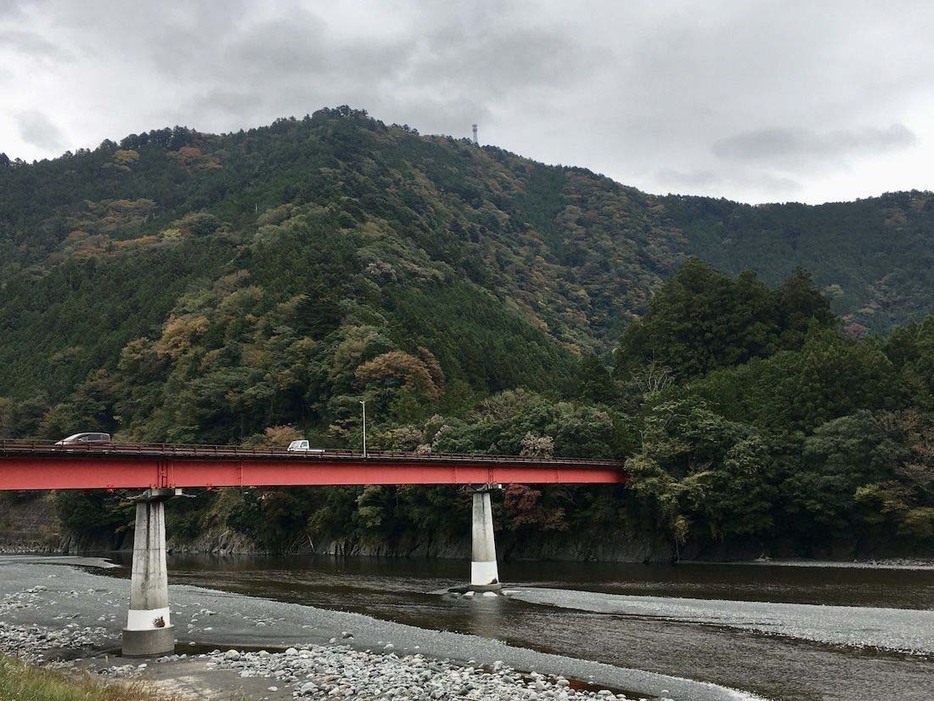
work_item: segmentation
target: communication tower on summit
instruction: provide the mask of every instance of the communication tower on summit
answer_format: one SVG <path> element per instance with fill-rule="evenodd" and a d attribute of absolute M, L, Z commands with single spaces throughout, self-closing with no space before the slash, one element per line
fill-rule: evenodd
<path fill-rule="evenodd" d="M 472 127 L 473 137 L 474 143 L 478 145 L 478 125 L 473 123 Z"/>

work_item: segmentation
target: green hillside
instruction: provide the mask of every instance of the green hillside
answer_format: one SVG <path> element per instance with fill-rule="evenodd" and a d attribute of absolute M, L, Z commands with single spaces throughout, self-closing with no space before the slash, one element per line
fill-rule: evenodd
<path fill-rule="evenodd" d="M 913 318 L 920 319 L 934 310 L 934 197 L 931 192 L 889 193 L 877 198 L 815 206 L 795 204 L 751 206 L 702 198 L 670 197 L 665 199 L 667 211 L 686 236 L 688 252 L 735 276 L 743 269 L 753 270 L 765 281 L 775 286 L 797 267 L 808 270 L 832 302 L 833 309 L 848 321 L 880 334 Z"/>
<path fill-rule="evenodd" d="M 934 198 L 928 193 L 902 193 L 871 200 L 818 207 L 787 205 L 755 207 L 698 198 L 649 196 L 581 169 L 544 166 L 494 148 L 441 137 L 422 137 L 406 127 L 388 127 L 358 111 L 338 107 L 301 120 L 279 120 L 271 127 L 218 136 L 177 128 L 129 136 L 120 142 L 30 165 L 12 163 L 0 171 L 0 255 L 1 393 L 22 397 L 41 390 L 52 402 L 66 396 L 92 369 L 115 369 L 120 349 L 135 338 L 154 338 L 183 299 L 207 295 L 224 278 L 238 290 L 260 290 L 264 310 L 305 294 L 304 321 L 321 337 L 365 315 L 407 353 L 427 344 L 449 376 L 481 392 L 535 383 L 542 367 L 564 378 L 575 353 L 609 351 L 629 320 L 643 311 L 650 293 L 691 254 L 731 274 L 749 267 L 774 286 L 800 265 L 832 299 L 835 312 L 878 332 L 933 310 Z M 497 337 L 491 358 L 489 342 L 463 332 L 482 327 Z M 525 350 L 518 359 L 507 347 L 514 335 Z M 451 332 L 462 334 L 459 347 L 453 348 Z"/>
<path fill-rule="evenodd" d="M 506 529 L 515 539 L 576 533 L 597 543 L 607 534 L 648 533 L 661 550 L 726 546 L 804 554 L 837 546 L 864 551 L 922 548 L 934 531 L 934 490 L 929 479 L 934 351 L 934 194 L 912 192 L 841 204 L 748 206 L 722 200 L 645 194 L 579 168 L 546 166 L 488 146 L 387 125 L 343 106 L 245 132 L 214 136 L 180 128 L 150 132 L 32 165 L 0 158 L 0 437 L 57 438 L 81 430 L 110 430 L 121 440 L 278 445 L 301 434 L 328 448 L 360 445 L 360 401 L 366 401 L 373 449 L 577 455 L 625 459 L 634 479 L 627 491 L 511 489 L 503 498 Z M 444 490 L 370 488 L 201 496 L 174 515 L 174 533 L 193 535 L 224 525 L 277 549 L 288 532 L 400 548 L 423 532 L 459 532 L 462 502 Z M 60 498 L 65 525 L 77 533 L 123 533 L 125 513 L 114 510 L 106 522 L 81 520 L 109 507 L 71 493 Z"/>

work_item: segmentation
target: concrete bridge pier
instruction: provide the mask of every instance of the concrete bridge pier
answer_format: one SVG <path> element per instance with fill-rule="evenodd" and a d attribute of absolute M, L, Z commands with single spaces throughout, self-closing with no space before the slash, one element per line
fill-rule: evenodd
<path fill-rule="evenodd" d="M 472 526 L 472 552 L 471 573 L 469 591 L 499 591 L 502 587 L 499 579 L 494 536 L 490 492 L 496 487 L 492 485 L 486 485 L 473 491 Z"/>
<path fill-rule="evenodd" d="M 136 503 L 136 515 L 129 610 L 122 640 L 122 655 L 132 657 L 158 656 L 173 653 L 175 644 L 174 631 L 170 618 L 167 577 L 164 504 L 166 499 L 175 494 L 174 489 L 150 489 L 133 499 Z"/>

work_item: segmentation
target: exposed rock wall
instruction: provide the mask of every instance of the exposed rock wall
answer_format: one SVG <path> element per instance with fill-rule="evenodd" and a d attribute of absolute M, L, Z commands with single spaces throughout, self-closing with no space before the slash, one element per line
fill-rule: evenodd
<path fill-rule="evenodd" d="M 57 514 L 51 492 L 13 492 L 0 494 L 0 552 L 49 552 L 68 552 L 68 542 Z"/>

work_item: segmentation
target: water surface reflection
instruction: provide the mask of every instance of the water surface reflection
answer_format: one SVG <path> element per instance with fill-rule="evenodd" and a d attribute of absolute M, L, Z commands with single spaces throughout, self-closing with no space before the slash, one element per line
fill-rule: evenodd
<path fill-rule="evenodd" d="M 499 598 L 469 600 L 439 595 L 439 591 L 466 583 L 470 563 L 447 560 L 422 561 L 317 557 L 236 557 L 174 556 L 169 559 L 169 580 L 324 608 L 351 611 L 424 628 L 447 630 L 502 640 L 518 646 L 746 689 L 771 698 L 801 701 L 930 700 L 933 696 L 934 663 L 927 658 L 777 637 L 731 627 L 556 608 Z M 614 594 L 766 602 L 934 610 L 934 569 L 921 570 L 815 566 L 675 564 L 671 565 L 541 562 L 508 562 L 499 566 L 503 580 L 511 584 Z"/>

